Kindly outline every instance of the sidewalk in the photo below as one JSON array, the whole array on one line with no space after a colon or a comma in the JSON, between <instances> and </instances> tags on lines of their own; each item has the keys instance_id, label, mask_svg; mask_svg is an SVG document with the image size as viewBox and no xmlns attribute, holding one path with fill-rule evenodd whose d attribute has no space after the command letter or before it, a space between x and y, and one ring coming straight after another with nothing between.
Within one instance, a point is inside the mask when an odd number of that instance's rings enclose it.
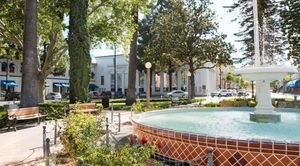
<instances>
[{"instance_id":1,"label":"sidewalk","mask_svg":"<svg viewBox=\"0 0 300 166\"><path fill-rule=\"evenodd\" d=\"M47 135L53 142L54 132L54 122L49 121L46 126L43 121L40 125L34 124L26 125L18 127L18 131L15 132L12 128L8 133L5 128L0 130L0 166L5 165L22 165L22 163L26 163L43 157L43 142L42 138L43 128L44 124L46 127Z\"/></svg>"},{"instance_id":2,"label":"sidewalk","mask_svg":"<svg viewBox=\"0 0 300 166\"><path fill-rule=\"evenodd\" d=\"M55 146L53 145L54 137L54 121L47 121L47 125L43 122L39 125L36 124L24 125L17 127L18 131L15 132L12 128L8 133L5 128L0 130L0 166L13 165L13 166L18 165L44 165L43 160L43 142L42 138L43 134L43 126L46 125L47 136L45 137L50 138L51 152L57 151L62 147L59 143ZM114 111L114 122L115 130L118 123L118 116L117 116L119 112L121 113L121 132L119 132L114 136L118 141L127 136L133 133L132 126L128 125L123 123L130 121L130 115L131 115L130 111L120 111ZM107 110L106 115L109 119L109 124L111 121L111 112ZM113 144L116 142L110 142Z\"/></svg>"}]
</instances>

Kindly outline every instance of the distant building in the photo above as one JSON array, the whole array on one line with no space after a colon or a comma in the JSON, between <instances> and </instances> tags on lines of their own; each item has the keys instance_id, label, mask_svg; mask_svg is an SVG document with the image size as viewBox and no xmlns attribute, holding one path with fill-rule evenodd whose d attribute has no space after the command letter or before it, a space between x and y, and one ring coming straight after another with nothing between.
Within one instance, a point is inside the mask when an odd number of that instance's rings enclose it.
<instances>
[{"instance_id":1,"label":"distant building","mask_svg":"<svg viewBox=\"0 0 300 166\"><path fill-rule=\"evenodd\" d=\"M89 88L90 91L115 91L114 86L114 74L113 55L108 55L106 56L100 56L92 58L91 73L91 78ZM14 59L15 60L5 59L0 59L1 71L0 70L1 90L5 91L7 86L9 91L21 92L21 86L22 66L21 61ZM219 85L217 83L217 67L212 69L203 69L195 71L195 92L196 96L202 96L209 95L212 91L216 90ZM117 90L121 90L125 95L128 85L128 57L123 55L116 55L116 86ZM66 73L61 76L57 76L49 75L45 81L45 94L52 92L59 92L64 94L69 92L69 70L67 69ZM151 94L159 96L164 95L169 91L169 75L165 73L157 71L152 72ZM187 91L188 85L188 79L187 75L188 71L186 67L182 67L172 74L172 90L177 89L181 89ZM146 73L143 71L136 71L136 94L142 91L145 92L146 86Z\"/></svg>"}]
</instances>

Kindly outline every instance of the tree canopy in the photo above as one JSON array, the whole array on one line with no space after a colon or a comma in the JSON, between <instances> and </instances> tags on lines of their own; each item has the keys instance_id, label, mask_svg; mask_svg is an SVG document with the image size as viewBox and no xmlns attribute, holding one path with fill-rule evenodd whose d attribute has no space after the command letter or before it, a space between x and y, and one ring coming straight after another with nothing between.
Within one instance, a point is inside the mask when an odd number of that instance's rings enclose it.
<instances>
[{"instance_id":1,"label":"tree canopy","mask_svg":"<svg viewBox=\"0 0 300 166\"><path fill-rule=\"evenodd\" d=\"M284 47L284 38L280 30L280 26L278 12L278 3L272 0L257 0L258 10L258 15L260 46L260 56L264 58L261 60L265 63L270 63L274 61L282 61L282 56ZM236 18L233 19L233 21L238 21L241 27L241 30L235 34L237 36L241 38L239 41L245 46L242 48L243 54L244 52L244 57L236 59L238 63L248 59L253 59L254 53L254 35L253 12L253 5L252 1L246 0L235 0L229 11L234 11L238 13Z\"/></svg>"},{"instance_id":2,"label":"tree canopy","mask_svg":"<svg viewBox=\"0 0 300 166\"><path fill-rule=\"evenodd\" d=\"M289 49L288 57L293 59L296 65L300 63L300 4L298 0L284 0L282 1L281 2L281 10L280 8L281 23L284 34L287 36L288 42L288 51Z\"/></svg>"},{"instance_id":3,"label":"tree canopy","mask_svg":"<svg viewBox=\"0 0 300 166\"><path fill-rule=\"evenodd\" d=\"M163 69L168 68L170 64L176 66L176 68L183 66L187 67L191 74L192 96L194 96L194 88L195 84L194 77L194 72L199 69L208 69L213 68L218 64L226 64L231 63L230 55L233 50L232 46L224 40L226 36L217 32L217 25L214 21L214 13L209 8L210 0L204 0L198 1L190 0L185 2L178 0L167 1L169 2L166 9L156 15L153 25L151 26L149 35L151 38L144 47L144 53L145 59L150 58L156 63L156 68Z\"/></svg>"}]
</instances>

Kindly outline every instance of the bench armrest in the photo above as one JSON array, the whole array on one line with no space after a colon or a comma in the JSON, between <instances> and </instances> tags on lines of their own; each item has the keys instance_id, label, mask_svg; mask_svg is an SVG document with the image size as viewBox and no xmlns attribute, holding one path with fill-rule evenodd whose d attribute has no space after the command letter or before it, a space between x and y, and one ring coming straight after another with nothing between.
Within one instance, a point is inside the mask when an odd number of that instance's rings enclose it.
<instances>
[{"instance_id":1,"label":"bench armrest","mask_svg":"<svg viewBox=\"0 0 300 166\"><path fill-rule=\"evenodd\" d=\"M13 115L9 115L8 118L8 120L12 120L16 119L16 115L14 113Z\"/></svg>"}]
</instances>

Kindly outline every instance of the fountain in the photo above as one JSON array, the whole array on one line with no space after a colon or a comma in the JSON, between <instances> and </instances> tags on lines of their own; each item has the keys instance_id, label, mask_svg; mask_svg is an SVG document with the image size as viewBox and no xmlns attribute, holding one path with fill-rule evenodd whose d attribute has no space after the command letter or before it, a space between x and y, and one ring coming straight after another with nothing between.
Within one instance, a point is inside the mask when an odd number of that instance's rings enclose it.
<instances>
[{"instance_id":1,"label":"fountain","mask_svg":"<svg viewBox=\"0 0 300 166\"><path fill-rule=\"evenodd\" d=\"M257 82L256 83L256 100L258 104L255 108L255 112L250 114L250 120L258 122L280 122L281 116L275 112L271 102L270 87L270 82L273 80L277 80L281 79L288 73L295 73L298 71L291 67L286 66L282 65L271 65L261 64L262 58L260 55L259 37L258 28L258 17L257 4L257 0L253 0L253 5L254 27L254 37L255 59L255 63L253 67L249 67L237 70L235 73L240 74L245 77L245 79Z\"/></svg>"},{"instance_id":2,"label":"fountain","mask_svg":"<svg viewBox=\"0 0 300 166\"><path fill-rule=\"evenodd\" d=\"M245 68L235 72L242 74L245 78L256 82L256 97L258 104L255 109L251 108L174 108L137 114L132 117L132 124L134 129L134 133L138 136L138 140L143 143L148 142L152 142L156 144L158 149L157 153L160 159L167 161L170 165L178 163L183 166L182 161L194 165L206 165L213 149L213 165L291 165L300 166L300 128L298 127L300 123L300 109L291 109L273 108L271 101L270 91L270 81L280 79L284 77L286 73L292 73L297 71L291 67L274 65L261 65L259 54L259 50L257 21L255 21L255 65L252 67ZM254 7L255 19L257 20L256 0L254 0ZM279 122L277 123L256 123L258 122ZM248 117L250 112L250 120Z\"/></svg>"}]
</instances>

